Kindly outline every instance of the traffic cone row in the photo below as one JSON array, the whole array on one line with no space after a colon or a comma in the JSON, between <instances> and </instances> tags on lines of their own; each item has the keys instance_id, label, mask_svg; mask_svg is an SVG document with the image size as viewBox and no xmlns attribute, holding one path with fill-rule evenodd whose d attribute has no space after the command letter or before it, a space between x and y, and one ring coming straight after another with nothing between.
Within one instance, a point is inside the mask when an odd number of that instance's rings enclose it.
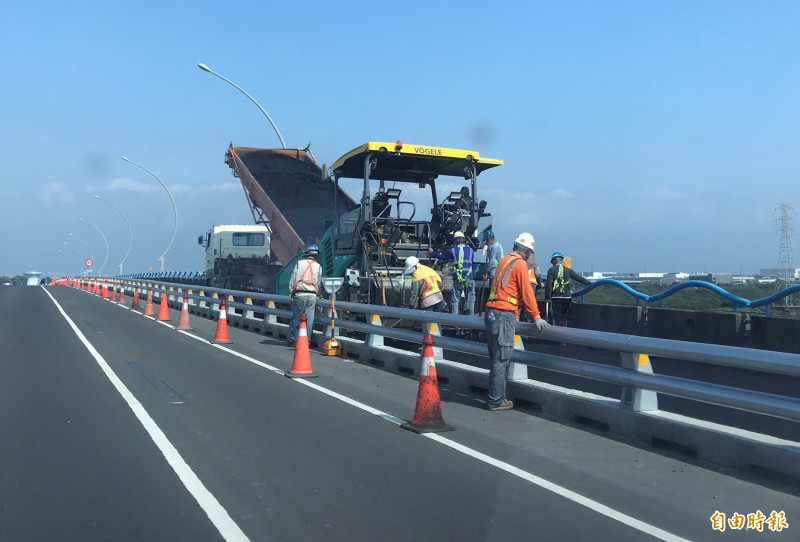
<instances>
[{"instance_id":1,"label":"traffic cone row","mask_svg":"<svg viewBox=\"0 0 800 542\"><path fill-rule=\"evenodd\" d=\"M454 427L447 424L443 421L434 353L434 337L430 334L424 334L423 339L422 366L420 371L418 392L413 421L401 425L402 428L418 433L453 431ZM292 368L285 376L292 378L314 378L319 376L312 370L307 325L307 314L301 314ZM232 344L228 333L226 301L223 297L220 301L219 314L215 336L211 342L217 344ZM176 330L190 330L188 301L189 295L187 291L183 297L181 314ZM168 295L165 290L161 295L158 321L169 321ZM147 299L144 314L151 317L154 313L152 294L152 286L148 285ZM139 290L137 284L133 290L133 300L131 308L139 308ZM104 299L109 296L107 283L104 282L102 292ZM124 288L120 286L119 303L124 303ZM99 281L94 283L94 292L99 294ZM92 283L87 281L86 290L92 292ZM112 300L116 299L116 288L112 287L113 293Z\"/></svg>"}]
</instances>

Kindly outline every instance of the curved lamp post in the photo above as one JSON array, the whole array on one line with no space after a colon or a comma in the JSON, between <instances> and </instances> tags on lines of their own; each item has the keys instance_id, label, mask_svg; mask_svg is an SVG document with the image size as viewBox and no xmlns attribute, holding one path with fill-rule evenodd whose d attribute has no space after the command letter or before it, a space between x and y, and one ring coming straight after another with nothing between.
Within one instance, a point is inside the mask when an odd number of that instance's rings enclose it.
<instances>
[{"instance_id":1,"label":"curved lamp post","mask_svg":"<svg viewBox=\"0 0 800 542\"><path fill-rule=\"evenodd\" d=\"M283 138L280 132L270 116L258 102L249 94L243 89L233 82L225 77L215 72L203 63L199 63L198 66L201 70L212 74L230 84L241 92L255 104L268 120L275 131L281 143L283 149L287 148Z\"/></svg>"},{"instance_id":2,"label":"curved lamp post","mask_svg":"<svg viewBox=\"0 0 800 542\"><path fill-rule=\"evenodd\" d=\"M177 231L177 224L178 220L177 215L177 210L173 196L163 181L154 173L145 167L123 156L122 159L144 170L157 180L165 190L172 204L174 217L174 226L172 236L167 246L159 259L160 265L160 271L164 273L164 266L165 256L173 244Z\"/></svg>"},{"instance_id":3,"label":"curved lamp post","mask_svg":"<svg viewBox=\"0 0 800 542\"><path fill-rule=\"evenodd\" d=\"M127 251L125 255L122 259L119 264L119 274L121 277L123 270L123 265L130 253L132 246L132 242L133 238L131 225L124 213L116 206L112 203L100 197L99 195L95 194L93 197L111 206L121 215L127 226L129 231L129 245Z\"/></svg>"},{"instance_id":4,"label":"curved lamp post","mask_svg":"<svg viewBox=\"0 0 800 542\"><path fill-rule=\"evenodd\" d=\"M108 261L109 255L109 247L107 239L104 233L100 229L100 228L91 222L83 218L79 218L79 220L88 224L94 228L100 234L104 241L106 249L106 255L103 263L98 271L98 275L102 275L103 270Z\"/></svg>"}]
</instances>

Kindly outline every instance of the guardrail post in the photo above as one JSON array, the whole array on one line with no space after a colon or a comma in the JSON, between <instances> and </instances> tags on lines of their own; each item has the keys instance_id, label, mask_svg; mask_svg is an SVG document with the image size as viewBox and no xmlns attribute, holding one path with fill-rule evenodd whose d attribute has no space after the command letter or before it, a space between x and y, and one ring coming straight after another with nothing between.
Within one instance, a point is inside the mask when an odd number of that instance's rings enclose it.
<instances>
[{"instance_id":1,"label":"guardrail post","mask_svg":"<svg viewBox=\"0 0 800 542\"><path fill-rule=\"evenodd\" d=\"M429 323L425 322L427 323L423 323L423 334L427 333L436 337L441 337L441 332L438 323ZM433 346L434 360L443 360L443 351L441 347ZM435 339L434 340L434 345L436 344Z\"/></svg>"},{"instance_id":2,"label":"guardrail post","mask_svg":"<svg viewBox=\"0 0 800 542\"><path fill-rule=\"evenodd\" d=\"M202 289L198 292L201 299L199 299L197 305L198 309L198 313L207 318L207 312L208 304L204 298L206 293Z\"/></svg>"},{"instance_id":3,"label":"guardrail post","mask_svg":"<svg viewBox=\"0 0 800 542\"><path fill-rule=\"evenodd\" d=\"M371 348L374 347L384 347L384 336L379 334L371 333L366 336L365 341L366 346ZM379 315L373 314L370 321L371 325L378 326L382 326L381 320Z\"/></svg>"},{"instance_id":4,"label":"guardrail post","mask_svg":"<svg viewBox=\"0 0 800 542\"><path fill-rule=\"evenodd\" d=\"M270 325L274 325L278 323L277 320L277 316L273 313L267 313L265 316L265 320L266 324ZM276 308L275 302L268 299L266 307L269 310L275 310Z\"/></svg>"},{"instance_id":5,"label":"guardrail post","mask_svg":"<svg viewBox=\"0 0 800 542\"><path fill-rule=\"evenodd\" d=\"M642 411L647 411L658 410L658 399L655 391L629 387L623 387L621 393L621 408L637 412ZM643 353L620 352L622 368L644 373L649 374L653 374L652 366L648 355Z\"/></svg>"},{"instance_id":6,"label":"guardrail post","mask_svg":"<svg viewBox=\"0 0 800 542\"><path fill-rule=\"evenodd\" d=\"M217 303L219 296L217 292L213 292L212 295L213 300L211 305L211 309L214 314L218 314L220 307L219 303Z\"/></svg>"},{"instance_id":7,"label":"guardrail post","mask_svg":"<svg viewBox=\"0 0 800 542\"><path fill-rule=\"evenodd\" d=\"M518 363L512 361L509 365L507 373L507 380L528 380L528 364ZM515 335L513 348L514 350L525 351L524 345L520 335Z\"/></svg>"},{"instance_id":8,"label":"guardrail post","mask_svg":"<svg viewBox=\"0 0 800 542\"><path fill-rule=\"evenodd\" d=\"M254 319L254 311L250 309L248 309L243 311L243 316L245 320L250 320ZM245 302L246 305L250 305L251 306L253 305L251 297L246 297Z\"/></svg>"}]
</instances>

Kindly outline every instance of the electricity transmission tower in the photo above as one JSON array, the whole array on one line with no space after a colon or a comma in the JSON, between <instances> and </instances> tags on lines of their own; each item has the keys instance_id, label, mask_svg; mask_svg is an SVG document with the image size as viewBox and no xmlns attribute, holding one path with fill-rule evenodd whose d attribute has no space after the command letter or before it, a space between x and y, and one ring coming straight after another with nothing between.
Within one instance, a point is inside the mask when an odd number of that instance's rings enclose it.
<instances>
[{"instance_id":1,"label":"electricity transmission tower","mask_svg":"<svg viewBox=\"0 0 800 542\"><path fill-rule=\"evenodd\" d=\"M791 240L793 233L793 207L787 203L780 203L775 211L779 214L778 225L778 232L780 239L778 258L778 279L777 283L779 288L785 288L788 282L794 279L794 274L795 270L794 265ZM792 305L790 296L785 298L785 305L788 307Z\"/></svg>"}]
</instances>

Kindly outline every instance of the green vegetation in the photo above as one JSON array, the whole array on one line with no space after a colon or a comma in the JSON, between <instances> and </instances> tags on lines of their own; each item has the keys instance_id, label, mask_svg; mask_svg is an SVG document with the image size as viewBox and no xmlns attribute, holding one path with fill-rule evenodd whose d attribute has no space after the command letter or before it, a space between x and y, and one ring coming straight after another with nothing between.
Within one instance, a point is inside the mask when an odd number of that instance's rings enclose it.
<instances>
[{"instance_id":1,"label":"green vegetation","mask_svg":"<svg viewBox=\"0 0 800 542\"><path fill-rule=\"evenodd\" d=\"M660 301L648 302L638 300L626 292L614 286L606 285L596 288L583 298L583 302L598 304L623 305L634 305L639 304L643 306L662 307L673 309L719 311L733 311L733 303L713 291L695 287L682 290ZM720 287L734 295L751 301L770 296L778 290L776 284L733 284ZM664 285L653 282L646 282L636 285L630 285L633 289L647 295L654 295L669 289L672 285ZM764 307L754 309L746 307L738 306L736 311L764 314ZM780 301L778 305L785 305L785 301ZM575 300L581 302L580 297ZM773 311L779 308L774 306Z\"/></svg>"}]
</instances>

